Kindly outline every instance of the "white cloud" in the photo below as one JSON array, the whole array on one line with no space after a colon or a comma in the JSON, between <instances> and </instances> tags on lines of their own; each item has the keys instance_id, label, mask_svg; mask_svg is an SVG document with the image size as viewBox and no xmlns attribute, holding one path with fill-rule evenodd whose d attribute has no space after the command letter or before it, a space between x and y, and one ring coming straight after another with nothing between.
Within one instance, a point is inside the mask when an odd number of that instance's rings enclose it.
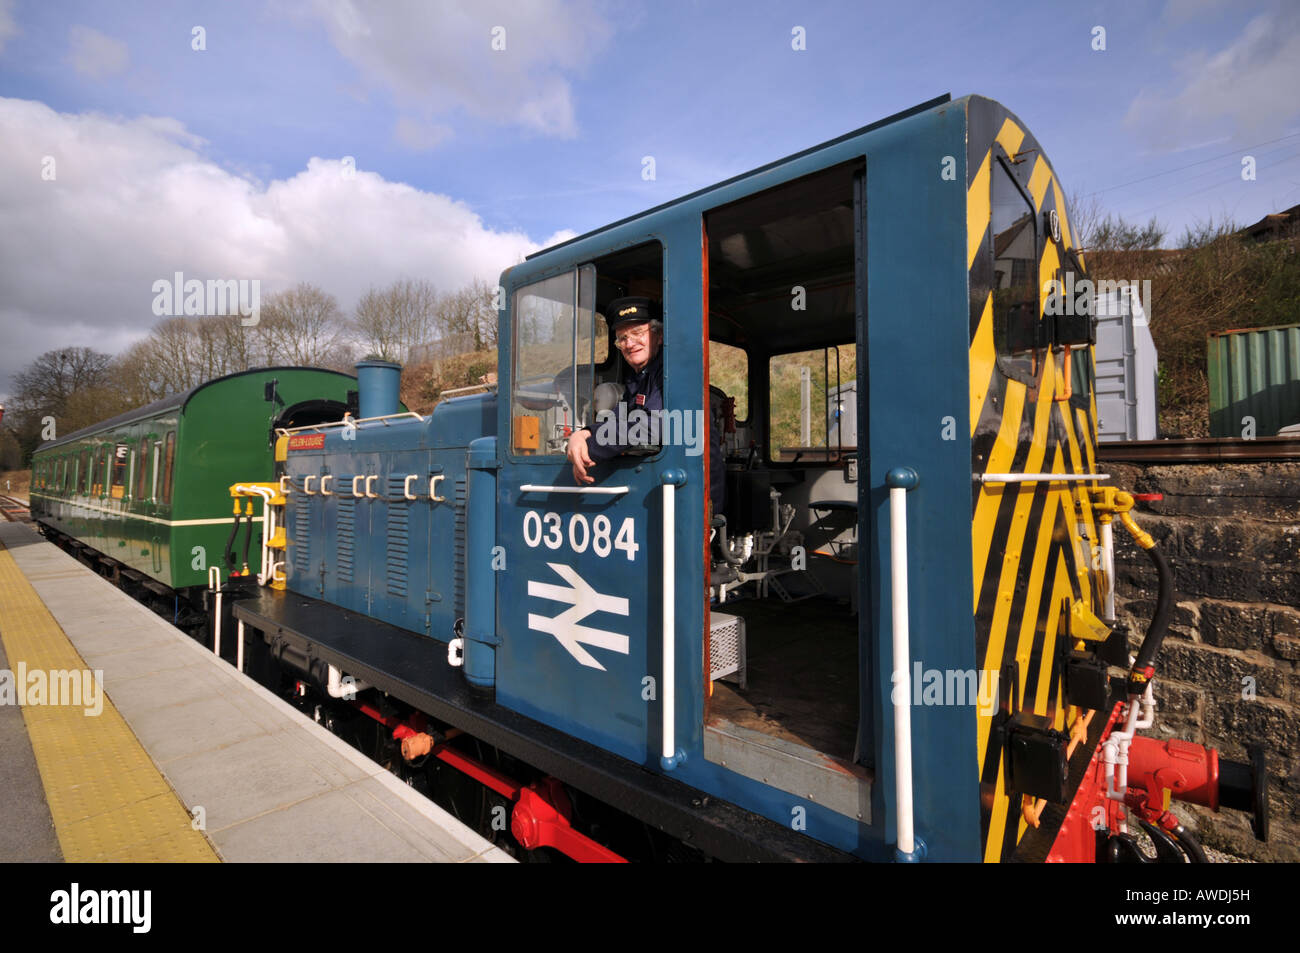
<instances>
[{"instance_id":1,"label":"white cloud","mask_svg":"<svg viewBox=\"0 0 1300 953\"><path fill-rule=\"evenodd\" d=\"M0 189L0 384L41 352L72 342L112 352L147 333L154 323L152 282L180 271L194 278L260 278L264 295L306 280L335 295L346 311L370 285L381 286L401 277L427 278L443 289L455 289L477 276L495 285L500 272L540 246L521 233L493 231L463 203L358 169L353 174L340 159L312 158L291 178L262 183L232 173L203 156L203 141L173 119L60 114L37 102L0 98ZM54 181L41 178L52 157Z\"/></svg>"},{"instance_id":2,"label":"white cloud","mask_svg":"<svg viewBox=\"0 0 1300 953\"><path fill-rule=\"evenodd\" d=\"M1217 52L1194 51L1177 63L1178 85L1172 89L1143 89L1133 100L1124 121L1152 143L1167 147L1202 140L1220 133L1264 139L1284 128L1300 110L1300 102L1292 94L1300 85L1300 5L1286 3L1277 11L1254 17L1239 35Z\"/></svg>"},{"instance_id":3,"label":"white cloud","mask_svg":"<svg viewBox=\"0 0 1300 953\"><path fill-rule=\"evenodd\" d=\"M16 0L0 0L0 52L2 52L8 39L19 32L13 17L13 12Z\"/></svg>"},{"instance_id":4,"label":"white cloud","mask_svg":"<svg viewBox=\"0 0 1300 953\"><path fill-rule=\"evenodd\" d=\"M96 80L123 73L129 65L130 57L125 43L91 28L75 24L70 31L70 45L68 61L78 71Z\"/></svg>"},{"instance_id":5,"label":"white cloud","mask_svg":"<svg viewBox=\"0 0 1300 953\"><path fill-rule=\"evenodd\" d=\"M338 50L357 66L365 80L391 90L401 104L418 104L438 115L461 109L475 116L549 135L571 137L578 131L572 92L566 74L579 72L605 48L613 29L595 0L537 0L524 4L506 0L483 0L471 6L456 0L315 0L314 7ZM493 49L494 40L505 49Z\"/></svg>"}]
</instances>

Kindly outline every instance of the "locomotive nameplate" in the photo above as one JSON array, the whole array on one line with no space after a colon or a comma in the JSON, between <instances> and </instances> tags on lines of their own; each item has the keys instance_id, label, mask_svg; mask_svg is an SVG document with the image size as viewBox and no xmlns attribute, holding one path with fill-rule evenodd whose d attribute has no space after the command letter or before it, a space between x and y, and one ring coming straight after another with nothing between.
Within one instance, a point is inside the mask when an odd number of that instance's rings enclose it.
<instances>
[{"instance_id":1,"label":"locomotive nameplate","mask_svg":"<svg viewBox=\"0 0 1300 953\"><path fill-rule=\"evenodd\" d=\"M325 434L302 434L291 436L288 443L288 451L303 450L312 450L323 449L325 441Z\"/></svg>"}]
</instances>

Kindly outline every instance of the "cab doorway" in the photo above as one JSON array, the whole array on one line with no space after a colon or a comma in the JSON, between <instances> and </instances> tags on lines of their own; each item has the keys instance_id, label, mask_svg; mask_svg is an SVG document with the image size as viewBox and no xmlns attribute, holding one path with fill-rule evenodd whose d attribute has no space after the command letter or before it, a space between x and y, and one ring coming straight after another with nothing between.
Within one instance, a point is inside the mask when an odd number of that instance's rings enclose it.
<instances>
[{"instance_id":1,"label":"cab doorway","mask_svg":"<svg viewBox=\"0 0 1300 953\"><path fill-rule=\"evenodd\" d=\"M867 816L872 758L865 691L870 653L859 604L860 474L867 472L858 448L865 445L864 380L858 329L864 326L863 161L844 163L708 212L704 220L710 426L722 430L726 502L706 522L710 565L705 716L705 758L784 790L798 790L849 816Z\"/></svg>"}]
</instances>

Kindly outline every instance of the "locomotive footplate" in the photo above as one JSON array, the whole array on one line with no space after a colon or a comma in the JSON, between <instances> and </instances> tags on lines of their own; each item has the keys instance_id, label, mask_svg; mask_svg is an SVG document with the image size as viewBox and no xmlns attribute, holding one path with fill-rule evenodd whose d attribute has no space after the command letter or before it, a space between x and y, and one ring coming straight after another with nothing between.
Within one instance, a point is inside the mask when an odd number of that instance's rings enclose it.
<instances>
[{"instance_id":1,"label":"locomotive footplate","mask_svg":"<svg viewBox=\"0 0 1300 953\"><path fill-rule=\"evenodd\" d=\"M737 862L847 862L856 858L668 778L650 772L629 761L470 693L461 672L446 664L446 644L293 592L261 589L256 596L233 604L234 617L274 640L278 638L311 660L328 664L563 781L718 859Z\"/></svg>"}]
</instances>

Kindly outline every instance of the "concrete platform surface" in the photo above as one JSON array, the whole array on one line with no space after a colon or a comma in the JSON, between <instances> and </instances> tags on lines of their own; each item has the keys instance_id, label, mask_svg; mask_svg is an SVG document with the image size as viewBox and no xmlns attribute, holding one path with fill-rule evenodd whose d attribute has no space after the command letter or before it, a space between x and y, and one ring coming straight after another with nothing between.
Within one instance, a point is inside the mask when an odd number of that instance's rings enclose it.
<instances>
[{"instance_id":1,"label":"concrete platform surface","mask_svg":"<svg viewBox=\"0 0 1300 953\"><path fill-rule=\"evenodd\" d=\"M105 692L192 816L199 810L207 837L225 861L250 862L513 862L512 858L339 739L230 666L27 527L3 523L0 539L90 670L102 670ZM33 833L28 850L32 859L50 858L50 846ZM6 721L0 721L0 744L12 734Z\"/></svg>"}]
</instances>

